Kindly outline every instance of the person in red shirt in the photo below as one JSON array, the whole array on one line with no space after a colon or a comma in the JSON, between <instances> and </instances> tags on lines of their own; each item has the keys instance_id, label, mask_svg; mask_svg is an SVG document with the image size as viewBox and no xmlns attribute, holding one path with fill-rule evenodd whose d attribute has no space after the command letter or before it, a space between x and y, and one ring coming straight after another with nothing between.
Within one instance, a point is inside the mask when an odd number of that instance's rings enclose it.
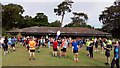
<instances>
[{"instance_id":1,"label":"person in red shirt","mask_svg":"<svg viewBox=\"0 0 120 68\"><path fill-rule=\"evenodd\" d=\"M58 48L57 50L58 46L58 43L56 39L55 40L53 43L53 56L57 56L57 52Z\"/></svg>"}]
</instances>

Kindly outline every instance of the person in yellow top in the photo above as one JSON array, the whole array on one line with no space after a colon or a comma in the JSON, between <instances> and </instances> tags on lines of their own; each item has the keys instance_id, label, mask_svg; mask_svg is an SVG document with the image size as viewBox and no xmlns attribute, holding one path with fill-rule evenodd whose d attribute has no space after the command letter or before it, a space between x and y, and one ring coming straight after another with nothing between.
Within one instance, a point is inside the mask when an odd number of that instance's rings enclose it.
<instances>
[{"instance_id":1,"label":"person in yellow top","mask_svg":"<svg viewBox=\"0 0 120 68\"><path fill-rule=\"evenodd\" d=\"M35 60L34 55L36 42L35 43L34 38L31 38L29 42L29 48L30 46L29 50L30 58L29 60Z\"/></svg>"},{"instance_id":2,"label":"person in yellow top","mask_svg":"<svg viewBox=\"0 0 120 68\"><path fill-rule=\"evenodd\" d=\"M90 41L91 40L87 39L86 44L86 49L88 53L87 52L87 56L89 56L89 49Z\"/></svg>"}]
</instances>

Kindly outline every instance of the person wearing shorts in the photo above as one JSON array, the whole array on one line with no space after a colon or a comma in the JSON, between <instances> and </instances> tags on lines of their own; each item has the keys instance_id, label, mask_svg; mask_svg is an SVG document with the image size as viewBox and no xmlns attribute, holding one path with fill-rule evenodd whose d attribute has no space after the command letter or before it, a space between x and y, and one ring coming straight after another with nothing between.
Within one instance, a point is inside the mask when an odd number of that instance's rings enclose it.
<instances>
[{"instance_id":1,"label":"person wearing shorts","mask_svg":"<svg viewBox=\"0 0 120 68\"><path fill-rule=\"evenodd\" d=\"M8 39L8 51L9 53L12 49L11 46L12 44L10 36Z\"/></svg>"},{"instance_id":2,"label":"person wearing shorts","mask_svg":"<svg viewBox=\"0 0 120 68\"><path fill-rule=\"evenodd\" d=\"M90 41L91 40L87 39L86 44L86 46L87 56L89 56L89 51L90 47L89 49Z\"/></svg>"},{"instance_id":3,"label":"person wearing shorts","mask_svg":"<svg viewBox=\"0 0 120 68\"><path fill-rule=\"evenodd\" d=\"M66 57L66 52L68 45L68 44L66 37L63 41L63 45L60 53L61 53L60 56L61 58L61 55L65 57Z\"/></svg>"},{"instance_id":4,"label":"person wearing shorts","mask_svg":"<svg viewBox=\"0 0 120 68\"><path fill-rule=\"evenodd\" d=\"M110 40L108 40L106 47L104 47L106 51L105 50L105 55L107 58L107 62L104 64L109 65L110 63L110 52L112 49L112 45Z\"/></svg>"},{"instance_id":5,"label":"person wearing shorts","mask_svg":"<svg viewBox=\"0 0 120 68\"><path fill-rule=\"evenodd\" d=\"M11 46L13 50L14 52L15 50L15 44L16 40L15 37L12 37L11 42L12 42Z\"/></svg>"},{"instance_id":6,"label":"person wearing shorts","mask_svg":"<svg viewBox=\"0 0 120 68\"><path fill-rule=\"evenodd\" d=\"M74 39L72 43L72 51L74 54L74 62L79 62L78 57L78 49L79 49L78 45L76 41L76 39Z\"/></svg>"},{"instance_id":7,"label":"person wearing shorts","mask_svg":"<svg viewBox=\"0 0 120 68\"><path fill-rule=\"evenodd\" d=\"M57 54L58 48L57 50L58 46L58 43L56 39L55 40L53 43L53 58L55 56L56 58Z\"/></svg>"},{"instance_id":8,"label":"person wearing shorts","mask_svg":"<svg viewBox=\"0 0 120 68\"><path fill-rule=\"evenodd\" d=\"M29 60L35 60L34 56L36 55L34 55L35 51L35 47L36 43L34 40L34 38L30 38L29 45L30 48L29 49L30 56Z\"/></svg>"}]
</instances>

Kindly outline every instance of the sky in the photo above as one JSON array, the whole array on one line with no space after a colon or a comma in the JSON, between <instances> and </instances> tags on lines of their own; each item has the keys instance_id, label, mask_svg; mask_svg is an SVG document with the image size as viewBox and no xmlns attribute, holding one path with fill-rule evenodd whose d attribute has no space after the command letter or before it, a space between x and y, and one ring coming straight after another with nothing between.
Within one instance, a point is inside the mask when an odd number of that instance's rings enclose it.
<instances>
[{"instance_id":1,"label":"sky","mask_svg":"<svg viewBox=\"0 0 120 68\"><path fill-rule=\"evenodd\" d=\"M64 21L64 25L70 23L71 21L70 17L74 16L73 15L72 12L79 12L83 12L87 14L89 19L88 18L87 24L89 24L96 28L100 28L102 27L102 23L100 23L98 17L99 19L99 16L104 9L105 11L105 7L109 7L109 6L113 5L113 4L115 0L71 0L75 2L72 4L72 11L71 13L66 13L65 16ZM22 5L25 11L23 14L23 16L28 15L32 16L33 17L37 14L35 13L42 12L46 15L48 16L48 21L50 22L54 22L56 20L61 20L61 16L57 16L54 12L54 8L60 3L64 0L3 0L0 2L4 5L11 3L19 4Z\"/></svg>"}]
</instances>

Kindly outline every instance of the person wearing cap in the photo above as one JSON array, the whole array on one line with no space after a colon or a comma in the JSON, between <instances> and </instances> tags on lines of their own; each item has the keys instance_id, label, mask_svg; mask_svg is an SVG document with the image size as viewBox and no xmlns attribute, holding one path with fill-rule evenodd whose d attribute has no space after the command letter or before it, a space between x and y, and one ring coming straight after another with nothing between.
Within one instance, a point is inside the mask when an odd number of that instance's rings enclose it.
<instances>
[{"instance_id":1,"label":"person wearing cap","mask_svg":"<svg viewBox=\"0 0 120 68\"><path fill-rule=\"evenodd\" d=\"M115 63L117 67L118 68L119 68L119 44L117 40L115 45L114 43L114 55L113 59L111 63L111 68L114 68Z\"/></svg>"},{"instance_id":2,"label":"person wearing cap","mask_svg":"<svg viewBox=\"0 0 120 68\"><path fill-rule=\"evenodd\" d=\"M78 57L78 52L79 48L77 43L75 38L72 43L72 51L74 54L74 62L79 62Z\"/></svg>"},{"instance_id":3,"label":"person wearing cap","mask_svg":"<svg viewBox=\"0 0 120 68\"><path fill-rule=\"evenodd\" d=\"M108 39L106 47L103 48L107 51L105 51L105 55L107 58L107 62L104 64L109 65L110 63L110 52L112 49L112 42L113 41L109 40Z\"/></svg>"},{"instance_id":4,"label":"person wearing cap","mask_svg":"<svg viewBox=\"0 0 120 68\"><path fill-rule=\"evenodd\" d=\"M35 48L36 43L33 38L30 38L29 44L29 48L30 58L29 60L35 60L34 56Z\"/></svg>"}]
</instances>

